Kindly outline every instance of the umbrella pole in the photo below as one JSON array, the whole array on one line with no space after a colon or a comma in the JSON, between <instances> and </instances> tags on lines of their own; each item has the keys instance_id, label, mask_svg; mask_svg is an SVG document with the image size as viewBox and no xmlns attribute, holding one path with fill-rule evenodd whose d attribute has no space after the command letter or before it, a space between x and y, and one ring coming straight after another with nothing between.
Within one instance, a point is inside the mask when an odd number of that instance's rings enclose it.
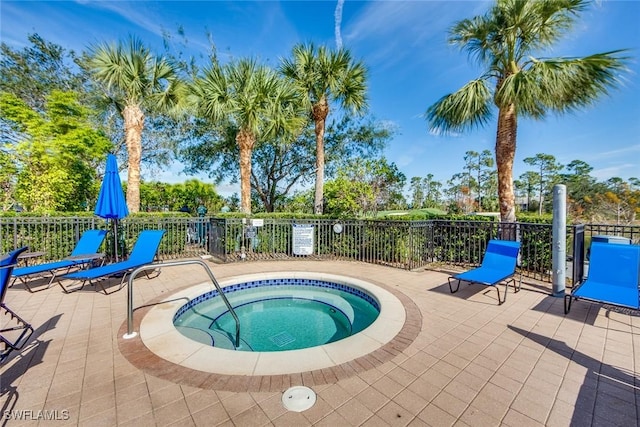
<instances>
[{"instance_id":1,"label":"umbrella pole","mask_svg":"<svg viewBox=\"0 0 640 427\"><path fill-rule=\"evenodd\" d=\"M112 221L113 222L114 230L114 245L115 261L117 264L118 260L118 220L114 218Z\"/></svg>"}]
</instances>

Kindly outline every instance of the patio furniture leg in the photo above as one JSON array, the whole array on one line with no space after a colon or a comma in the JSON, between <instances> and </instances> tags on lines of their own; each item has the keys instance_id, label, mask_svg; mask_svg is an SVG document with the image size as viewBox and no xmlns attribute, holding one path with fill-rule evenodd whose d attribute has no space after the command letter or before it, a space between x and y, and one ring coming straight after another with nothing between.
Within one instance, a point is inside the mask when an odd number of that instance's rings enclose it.
<instances>
[{"instance_id":1,"label":"patio furniture leg","mask_svg":"<svg viewBox=\"0 0 640 427\"><path fill-rule=\"evenodd\" d=\"M567 314L569 313L571 307L571 303L572 297L569 293L569 295L565 295L564 300L564 313Z\"/></svg>"},{"instance_id":2,"label":"patio furniture leg","mask_svg":"<svg viewBox=\"0 0 640 427\"><path fill-rule=\"evenodd\" d=\"M497 292L498 296L498 305L502 305L506 300L508 291L508 280L505 284L505 288L504 297L502 300L500 297L499 284L495 285L495 288Z\"/></svg>"},{"instance_id":3,"label":"patio furniture leg","mask_svg":"<svg viewBox=\"0 0 640 427\"><path fill-rule=\"evenodd\" d=\"M453 279L453 277L449 277L448 280L450 291L452 293L454 293L458 291L459 290L460 282L462 282L458 279ZM457 280L457 286L455 290L453 290L452 285L452 279L455 280Z\"/></svg>"},{"instance_id":4,"label":"patio furniture leg","mask_svg":"<svg viewBox=\"0 0 640 427\"><path fill-rule=\"evenodd\" d=\"M127 277L127 273L125 272L122 277L121 281L117 289L113 291L109 292L106 289L102 284L102 280L98 280L98 282L97 282L105 295L109 295L116 292L120 290L124 287L125 283L125 278Z\"/></svg>"},{"instance_id":5,"label":"patio furniture leg","mask_svg":"<svg viewBox=\"0 0 640 427\"><path fill-rule=\"evenodd\" d=\"M47 285L38 289L33 289L29 286L28 281L29 280L21 280L24 285L29 292L33 293L48 289L51 287L56 277L56 273L53 273Z\"/></svg>"},{"instance_id":6,"label":"patio furniture leg","mask_svg":"<svg viewBox=\"0 0 640 427\"><path fill-rule=\"evenodd\" d=\"M108 293L106 289L102 284L102 280L98 280L97 283L100 287L102 290L102 291L105 295L109 295L109 291Z\"/></svg>"},{"instance_id":7,"label":"patio furniture leg","mask_svg":"<svg viewBox=\"0 0 640 427\"><path fill-rule=\"evenodd\" d=\"M21 334L12 342L0 335L0 343L2 343L3 347L0 351L0 364L4 361L13 350L21 350L22 348L29 340L34 331L33 327L4 304L4 303L0 303L0 308L5 310L5 314L7 314L19 324L16 326L5 328L0 330L0 333L13 331L22 330Z\"/></svg>"},{"instance_id":8,"label":"patio furniture leg","mask_svg":"<svg viewBox=\"0 0 640 427\"><path fill-rule=\"evenodd\" d=\"M81 281L82 283L80 287L79 288L75 288L70 290L69 288L64 286L61 279L60 278L57 282L58 285L63 289L64 293L68 294L73 292L81 290L84 288L86 281L84 280Z\"/></svg>"}]
</instances>

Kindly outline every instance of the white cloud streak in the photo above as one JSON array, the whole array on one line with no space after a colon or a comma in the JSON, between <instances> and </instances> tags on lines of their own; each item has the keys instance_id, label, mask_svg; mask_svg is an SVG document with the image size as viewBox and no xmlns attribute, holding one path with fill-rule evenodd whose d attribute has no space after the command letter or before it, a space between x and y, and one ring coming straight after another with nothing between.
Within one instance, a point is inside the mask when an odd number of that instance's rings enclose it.
<instances>
[{"instance_id":1,"label":"white cloud streak","mask_svg":"<svg viewBox=\"0 0 640 427\"><path fill-rule=\"evenodd\" d=\"M621 155L631 152L640 152L640 144L635 144L637 145L633 145L619 149L600 153L598 155L599 158L605 157L609 157Z\"/></svg>"},{"instance_id":2,"label":"white cloud streak","mask_svg":"<svg viewBox=\"0 0 640 427\"><path fill-rule=\"evenodd\" d=\"M161 21L157 15L147 6L154 4L141 1L133 1L103 2L100 1L96 2L87 2L86 5L109 11L118 15L127 21L157 36L162 37L162 30Z\"/></svg>"},{"instance_id":3,"label":"white cloud streak","mask_svg":"<svg viewBox=\"0 0 640 427\"><path fill-rule=\"evenodd\" d=\"M338 0L337 3L334 15L335 21L335 27L334 29L335 33L336 45L338 49L341 49L343 45L341 31L341 27L343 10L344 0Z\"/></svg>"},{"instance_id":4,"label":"white cloud streak","mask_svg":"<svg viewBox=\"0 0 640 427\"><path fill-rule=\"evenodd\" d=\"M369 61L389 65L405 61L410 57L412 62L421 61L427 61L434 56L433 49L442 49L446 47L446 34L448 29L455 21L467 17L471 17L485 11L488 3L484 1L470 2L444 1L375 1L369 3L351 23L346 31L346 38L350 44L372 45L376 48L368 54ZM426 47L432 51L425 51Z\"/></svg>"},{"instance_id":5,"label":"white cloud streak","mask_svg":"<svg viewBox=\"0 0 640 427\"><path fill-rule=\"evenodd\" d=\"M594 169L591 173L592 176L601 181L609 179L613 177L638 176L637 168L637 164L627 163L618 165L604 168Z\"/></svg>"}]
</instances>

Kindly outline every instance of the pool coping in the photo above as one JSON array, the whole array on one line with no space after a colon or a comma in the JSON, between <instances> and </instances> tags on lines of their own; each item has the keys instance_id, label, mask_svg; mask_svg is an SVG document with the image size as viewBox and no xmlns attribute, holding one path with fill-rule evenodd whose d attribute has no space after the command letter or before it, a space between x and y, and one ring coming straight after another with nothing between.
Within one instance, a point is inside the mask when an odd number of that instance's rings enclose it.
<instances>
[{"instance_id":1,"label":"pool coping","mask_svg":"<svg viewBox=\"0 0 640 427\"><path fill-rule=\"evenodd\" d=\"M235 391L274 391L295 383L327 384L352 376L380 365L398 355L417 337L422 325L422 315L411 299L399 291L369 279L365 280L352 276L298 271L249 274L231 277L220 281L222 287L248 280L289 277L334 281L362 288L373 294L382 304L381 316L371 326L355 336L346 339L357 339L346 347L343 340L310 349L254 354L214 348L191 340L174 329L167 331L162 329L189 297L194 297L213 288L212 284L203 284L188 287L166 296L159 297L135 311L134 328L140 331L139 337L124 340L122 336L126 330L126 321L121 327L118 341L121 352L132 364L153 375L179 383L205 388Z\"/></svg>"},{"instance_id":2,"label":"pool coping","mask_svg":"<svg viewBox=\"0 0 640 427\"><path fill-rule=\"evenodd\" d=\"M386 290L363 280L332 274L308 272L271 272L237 276L220 281L221 288L248 282L283 278L317 280L346 285L367 292L377 300L381 309L379 315L372 324L359 333L336 342L303 349L274 352L256 352L238 351L215 347L198 342L185 336L172 326L176 312L188 302L216 288L212 283L202 283L177 292L168 297L160 304L153 307L141 322L139 334L146 347L165 360L189 368L205 372L230 375L273 375L288 374L327 368L361 357L381 347L395 337L404 324L406 316L402 303L392 294Z\"/></svg>"}]
</instances>

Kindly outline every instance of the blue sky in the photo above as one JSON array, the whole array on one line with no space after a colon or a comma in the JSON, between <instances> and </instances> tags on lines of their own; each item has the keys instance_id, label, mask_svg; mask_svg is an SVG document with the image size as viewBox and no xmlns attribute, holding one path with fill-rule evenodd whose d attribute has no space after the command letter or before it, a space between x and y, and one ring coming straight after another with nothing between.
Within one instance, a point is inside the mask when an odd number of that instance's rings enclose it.
<instances>
[{"instance_id":1,"label":"blue sky","mask_svg":"<svg viewBox=\"0 0 640 427\"><path fill-rule=\"evenodd\" d=\"M432 175L444 183L452 174L462 171L464 152L494 149L496 125L458 135L442 136L429 133L423 114L428 107L444 95L456 90L482 72L462 52L446 43L447 31L456 21L484 13L491 1L261 1L159 1L4 1L0 3L0 40L18 49L27 43L27 34L37 32L47 40L78 52L97 42L123 40L133 33L157 51L162 51L162 30L175 34L178 27L184 28L192 55L207 54L207 31L211 34L221 60L240 57L253 56L275 67L281 57L288 56L294 44L309 41L334 47L339 41L368 66L370 114L396 128L398 132L384 153L407 177ZM574 29L545 56L578 56L624 48L630 49L630 72L624 76L624 86L588 109L560 117L550 116L543 121L520 120L514 178L530 168L522 160L538 153L553 154L563 165L579 158L594 167L592 174L598 179L640 177L640 1L616 1L602 0L594 3L581 17ZM189 177L180 173L180 166L176 165L168 171L143 171L143 178L178 183ZM223 185L217 188L225 195L238 191L238 185ZM196 178L208 180L204 174Z\"/></svg>"}]
</instances>

